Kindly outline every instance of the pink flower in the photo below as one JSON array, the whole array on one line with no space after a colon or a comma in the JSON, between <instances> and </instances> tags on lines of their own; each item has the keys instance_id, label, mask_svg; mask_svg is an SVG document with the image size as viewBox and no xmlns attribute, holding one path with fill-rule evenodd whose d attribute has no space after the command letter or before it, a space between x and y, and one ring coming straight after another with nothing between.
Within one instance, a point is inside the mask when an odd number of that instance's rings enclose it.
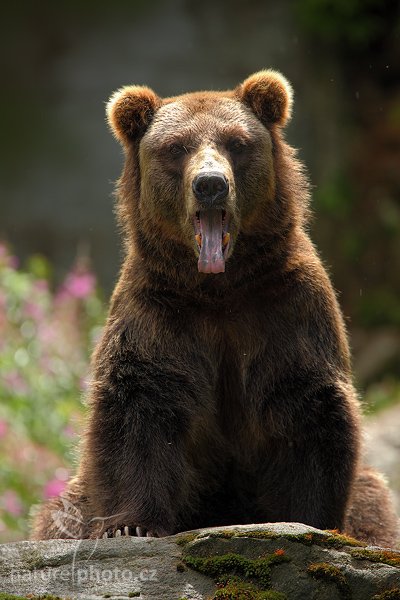
<instances>
[{"instance_id":1,"label":"pink flower","mask_svg":"<svg viewBox=\"0 0 400 600\"><path fill-rule=\"evenodd\" d=\"M93 291L95 287L96 282L96 278L92 273L88 272L84 272L72 271L67 277L64 283L64 290L69 293L69 295L76 298L81 299L88 297Z\"/></svg>"},{"instance_id":2,"label":"pink flower","mask_svg":"<svg viewBox=\"0 0 400 600\"><path fill-rule=\"evenodd\" d=\"M38 337L43 345L49 344L57 339L57 330L55 325L50 322L48 323L42 321L38 330ZM44 363L44 367L48 366L49 361L47 356L45 354Z\"/></svg>"},{"instance_id":3,"label":"pink flower","mask_svg":"<svg viewBox=\"0 0 400 600\"><path fill-rule=\"evenodd\" d=\"M8 266L15 270L18 269L20 260L15 256L14 255L10 255L8 261Z\"/></svg>"},{"instance_id":4,"label":"pink flower","mask_svg":"<svg viewBox=\"0 0 400 600\"><path fill-rule=\"evenodd\" d=\"M42 292L46 292L49 290L49 286L47 280L43 279L39 279L35 281L34 286L37 291Z\"/></svg>"},{"instance_id":5,"label":"pink flower","mask_svg":"<svg viewBox=\"0 0 400 600\"><path fill-rule=\"evenodd\" d=\"M0 420L0 439L5 437L8 432L8 423L4 420Z\"/></svg>"},{"instance_id":6,"label":"pink flower","mask_svg":"<svg viewBox=\"0 0 400 600\"><path fill-rule=\"evenodd\" d=\"M3 381L8 389L16 394L22 394L26 393L29 389L23 377L16 371L13 371L3 376Z\"/></svg>"},{"instance_id":7,"label":"pink flower","mask_svg":"<svg viewBox=\"0 0 400 600\"><path fill-rule=\"evenodd\" d=\"M9 249L7 247L4 243L0 243L0 264L6 267L10 267L15 270L18 266L19 262L17 258L17 257L10 255Z\"/></svg>"},{"instance_id":8,"label":"pink flower","mask_svg":"<svg viewBox=\"0 0 400 600\"><path fill-rule=\"evenodd\" d=\"M22 505L20 500L16 493L11 490L7 490L3 495L0 500L1 504L6 512L14 516L19 516L22 512Z\"/></svg>"},{"instance_id":9,"label":"pink flower","mask_svg":"<svg viewBox=\"0 0 400 600\"><path fill-rule=\"evenodd\" d=\"M26 315L34 320L39 321L43 318L45 312L43 306L41 306L38 302L29 301L25 303L25 313Z\"/></svg>"},{"instance_id":10,"label":"pink flower","mask_svg":"<svg viewBox=\"0 0 400 600\"><path fill-rule=\"evenodd\" d=\"M53 479L48 481L44 488L44 495L45 499L50 499L50 498L59 496L66 488L66 482L59 479Z\"/></svg>"}]
</instances>

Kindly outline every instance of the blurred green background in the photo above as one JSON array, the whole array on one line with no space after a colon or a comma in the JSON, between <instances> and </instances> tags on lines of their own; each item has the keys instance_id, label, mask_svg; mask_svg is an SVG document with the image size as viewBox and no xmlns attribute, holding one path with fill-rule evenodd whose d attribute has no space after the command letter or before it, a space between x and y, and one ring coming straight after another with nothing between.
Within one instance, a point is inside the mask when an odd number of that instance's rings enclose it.
<instances>
[{"instance_id":1,"label":"blurred green background","mask_svg":"<svg viewBox=\"0 0 400 600\"><path fill-rule=\"evenodd\" d=\"M29 506L41 499L61 492L76 459L76 444L84 415L84 392L90 353L103 323L107 300L118 272L122 254L113 215L112 188L122 166L122 153L107 129L104 119L105 102L113 90L128 83L148 84L163 96L196 89L233 87L251 73L266 66L283 71L295 88L295 115L287 130L287 139L297 148L309 171L313 189L312 235L331 274L345 314L353 345L356 380L368 413L400 401L400 3L393 0L305 0L188 1L52 2L39 2L12 3L2 7L0 205L0 542L26 537Z\"/></svg>"}]
</instances>

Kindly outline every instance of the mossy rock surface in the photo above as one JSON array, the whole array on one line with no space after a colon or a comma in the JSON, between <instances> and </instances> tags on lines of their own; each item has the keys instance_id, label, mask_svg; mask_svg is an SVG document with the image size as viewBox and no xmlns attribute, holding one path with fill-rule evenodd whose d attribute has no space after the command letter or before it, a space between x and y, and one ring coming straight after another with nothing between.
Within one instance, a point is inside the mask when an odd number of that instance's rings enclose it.
<instances>
[{"instance_id":1,"label":"mossy rock surface","mask_svg":"<svg viewBox=\"0 0 400 600\"><path fill-rule=\"evenodd\" d=\"M18 597L31 600L98 600L102 598L158 600L397 600L400 588L400 552L366 547L355 540L330 532L324 532L305 525L293 523L225 527L189 532L162 539L140 538L121 538L93 541L61 540L5 544L0 546L0 600L14 600Z\"/></svg>"}]
</instances>

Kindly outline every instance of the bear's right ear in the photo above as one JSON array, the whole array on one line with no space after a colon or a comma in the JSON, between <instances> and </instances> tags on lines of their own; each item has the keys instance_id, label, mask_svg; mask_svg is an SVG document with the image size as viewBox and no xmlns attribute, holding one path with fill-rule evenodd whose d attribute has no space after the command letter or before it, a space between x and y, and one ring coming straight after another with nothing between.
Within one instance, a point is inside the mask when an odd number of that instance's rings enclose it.
<instances>
[{"instance_id":1,"label":"bear's right ear","mask_svg":"<svg viewBox=\"0 0 400 600\"><path fill-rule=\"evenodd\" d=\"M127 86L117 90L111 97L106 108L108 122L116 138L123 144L138 139L143 135L150 123L156 111L161 105L161 100L150 88L142 86Z\"/></svg>"}]
</instances>

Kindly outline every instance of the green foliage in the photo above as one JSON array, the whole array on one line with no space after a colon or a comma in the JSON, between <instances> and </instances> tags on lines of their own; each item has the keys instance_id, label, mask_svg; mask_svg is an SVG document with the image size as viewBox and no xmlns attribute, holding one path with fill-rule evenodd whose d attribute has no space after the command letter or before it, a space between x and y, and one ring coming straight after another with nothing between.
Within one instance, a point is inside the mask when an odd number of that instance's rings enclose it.
<instances>
[{"instance_id":1,"label":"green foliage","mask_svg":"<svg viewBox=\"0 0 400 600\"><path fill-rule=\"evenodd\" d=\"M400 211L394 199L384 192L374 201L359 197L359 191L344 172L339 170L315 190L313 200L316 216L313 225L313 236L324 257L333 268L333 279L336 286L341 292L341 299L353 322L370 329L383 326L400 327L400 315L399 288L397 275L398 261L397 245L400 232ZM376 265L381 265L380 271Z\"/></svg>"},{"instance_id":2,"label":"green foliage","mask_svg":"<svg viewBox=\"0 0 400 600\"><path fill-rule=\"evenodd\" d=\"M395 291L388 288L379 287L372 290L366 295L360 297L359 304L359 313L361 322L367 327L386 325L393 325L400 328L400 301Z\"/></svg>"},{"instance_id":3,"label":"green foliage","mask_svg":"<svg viewBox=\"0 0 400 600\"><path fill-rule=\"evenodd\" d=\"M348 218L354 197L353 191L349 180L342 172L338 172L333 176L325 181L323 186L316 189L314 196L314 204L317 209L323 216L330 217L335 217Z\"/></svg>"},{"instance_id":4,"label":"green foliage","mask_svg":"<svg viewBox=\"0 0 400 600\"><path fill-rule=\"evenodd\" d=\"M364 411L367 415L373 414L390 407L396 404L400 403L400 382L393 378L387 377L381 381L372 383L365 392L363 397Z\"/></svg>"},{"instance_id":5,"label":"green foliage","mask_svg":"<svg viewBox=\"0 0 400 600\"><path fill-rule=\"evenodd\" d=\"M45 260L35 255L29 262L27 270L18 269L15 260L4 246L0 245L0 517L0 540L8 540L27 535L27 519L30 506L44 498L56 495L62 490L70 474L69 469L73 461L72 447L81 426L83 411L82 395L88 375L88 356L104 318L103 304L95 290L95 278L82 263L77 265L67 277L60 289L55 292L51 291L49 279L52 270Z\"/></svg>"},{"instance_id":6,"label":"green foliage","mask_svg":"<svg viewBox=\"0 0 400 600\"><path fill-rule=\"evenodd\" d=\"M385 10L393 4L390 0L300 0L295 6L300 20L305 29L326 41L344 43L353 48L362 48L384 35L386 25Z\"/></svg>"}]
</instances>

